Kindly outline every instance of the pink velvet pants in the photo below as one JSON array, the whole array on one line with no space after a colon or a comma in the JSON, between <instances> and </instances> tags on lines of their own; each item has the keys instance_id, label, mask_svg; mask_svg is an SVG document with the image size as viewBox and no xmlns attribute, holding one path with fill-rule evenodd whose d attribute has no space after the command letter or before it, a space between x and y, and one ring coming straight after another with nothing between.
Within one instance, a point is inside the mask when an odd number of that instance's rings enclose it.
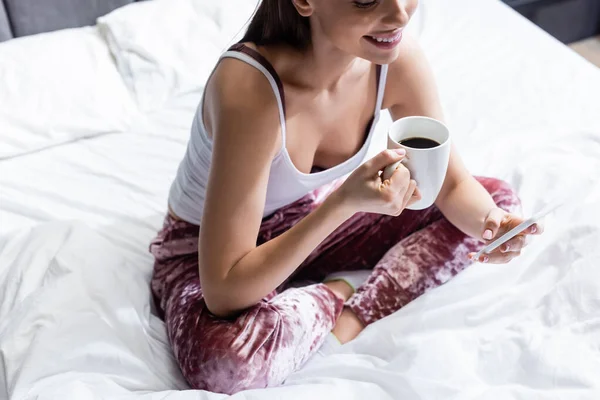
<instances>
[{"instance_id":1,"label":"pink velvet pants","mask_svg":"<svg viewBox=\"0 0 600 400\"><path fill-rule=\"evenodd\" d=\"M425 292L443 284L470 264L467 254L481 249L482 242L465 235L444 218L436 206L422 211L405 210L399 217L362 213L355 214L319 245L287 281L257 304L233 319L220 319L209 313L204 302L198 270L198 226L167 217L161 230L149 247L156 260L151 284L156 303L165 320L169 338L183 375L193 388L230 394L246 389L278 385L312 356L332 329L344 306L349 307L366 326L396 311ZM257 240L259 245L285 232L319 205L336 184L316 190L294 203L280 209L263 220ZM372 269L370 277L345 304L320 282L329 273L357 269ZM518 197L506 183L492 178L477 178L492 196L498 206L508 211L515 211L520 205ZM307 282L317 282L303 286Z\"/></svg>"}]
</instances>

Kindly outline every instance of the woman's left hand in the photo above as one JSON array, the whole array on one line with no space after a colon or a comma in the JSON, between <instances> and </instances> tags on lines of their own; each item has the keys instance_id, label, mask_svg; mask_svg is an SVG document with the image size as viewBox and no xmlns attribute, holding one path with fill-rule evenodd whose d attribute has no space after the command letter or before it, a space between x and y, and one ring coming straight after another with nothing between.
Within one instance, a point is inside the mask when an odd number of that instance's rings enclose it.
<instances>
[{"instance_id":1,"label":"woman's left hand","mask_svg":"<svg viewBox=\"0 0 600 400\"><path fill-rule=\"evenodd\" d=\"M470 253L468 257L472 260L487 263L501 264L510 262L514 258L519 256L523 248L529 244L529 235L539 235L543 233L544 227L542 222L537 222L493 251L488 254L484 254L477 260L473 259L476 253ZM494 208L489 213L484 223L482 237L486 245L498 238L524 221L524 218L517 215L509 213L499 208Z\"/></svg>"}]
</instances>

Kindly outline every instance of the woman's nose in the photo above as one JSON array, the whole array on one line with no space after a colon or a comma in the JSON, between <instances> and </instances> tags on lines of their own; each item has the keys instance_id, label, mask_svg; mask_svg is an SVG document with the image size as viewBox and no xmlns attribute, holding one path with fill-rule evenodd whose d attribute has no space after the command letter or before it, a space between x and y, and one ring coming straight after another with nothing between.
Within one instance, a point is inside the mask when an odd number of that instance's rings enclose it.
<instances>
[{"instance_id":1,"label":"woman's nose","mask_svg":"<svg viewBox=\"0 0 600 400\"><path fill-rule=\"evenodd\" d=\"M387 22L392 23L397 26L402 27L406 26L408 23L417 6L418 0L393 0L386 3L389 5L389 9L387 12Z\"/></svg>"}]
</instances>

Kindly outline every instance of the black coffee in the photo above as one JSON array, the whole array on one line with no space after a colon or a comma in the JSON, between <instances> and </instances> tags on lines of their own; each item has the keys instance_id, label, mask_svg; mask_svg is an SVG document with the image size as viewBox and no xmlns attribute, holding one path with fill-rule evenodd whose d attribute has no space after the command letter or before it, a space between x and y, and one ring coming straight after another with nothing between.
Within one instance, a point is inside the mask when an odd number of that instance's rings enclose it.
<instances>
[{"instance_id":1,"label":"black coffee","mask_svg":"<svg viewBox=\"0 0 600 400\"><path fill-rule=\"evenodd\" d=\"M415 137L411 138L405 139L399 142L401 144L408 147L419 149L427 149L436 147L441 144L431 139L425 138Z\"/></svg>"}]
</instances>

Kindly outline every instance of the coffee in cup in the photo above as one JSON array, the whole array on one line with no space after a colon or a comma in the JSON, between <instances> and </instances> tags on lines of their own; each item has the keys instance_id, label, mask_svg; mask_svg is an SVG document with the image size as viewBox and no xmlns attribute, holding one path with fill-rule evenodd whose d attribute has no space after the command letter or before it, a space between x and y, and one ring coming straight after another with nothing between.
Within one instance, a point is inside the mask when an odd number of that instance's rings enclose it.
<instances>
[{"instance_id":1,"label":"coffee in cup","mask_svg":"<svg viewBox=\"0 0 600 400\"><path fill-rule=\"evenodd\" d=\"M408 147L420 149L424 149L433 148L438 146L441 144L434 140L422 137L410 137L412 138L405 139L400 141L399 144Z\"/></svg>"},{"instance_id":2,"label":"coffee in cup","mask_svg":"<svg viewBox=\"0 0 600 400\"><path fill-rule=\"evenodd\" d=\"M412 210L419 210L427 208L434 204L444 182L448 166L451 147L450 134L448 128L441 122L432 118L417 116L412 116L397 120L391 126L388 133L388 149L395 149L402 148L406 150L406 156L401 162L410 172L411 178L415 180L423 198L406 208ZM382 179L389 179L400 163L400 161L385 168L382 175Z\"/></svg>"}]
</instances>

